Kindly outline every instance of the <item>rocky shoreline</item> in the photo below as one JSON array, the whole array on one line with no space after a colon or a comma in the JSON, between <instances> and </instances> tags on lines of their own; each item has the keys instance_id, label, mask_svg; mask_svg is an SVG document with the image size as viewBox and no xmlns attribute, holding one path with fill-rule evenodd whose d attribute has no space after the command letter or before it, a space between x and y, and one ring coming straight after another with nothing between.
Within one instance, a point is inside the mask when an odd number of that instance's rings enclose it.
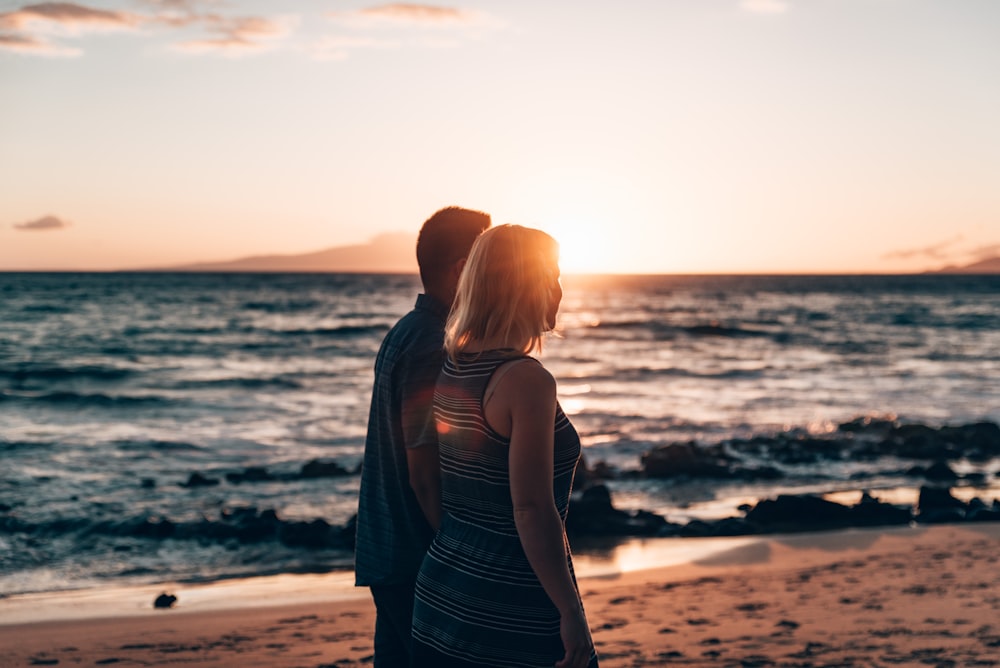
<instances>
[{"instance_id":1,"label":"rocky shoreline","mask_svg":"<svg viewBox=\"0 0 1000 668\"><path fill-rule=\"evenodd\" d=\"M840 424L828 434L818 436L797 430L747 439L732 439L710 444L689 441L662 445L642 455L640 470L619 472L601 462L581 468L567 522L569 537L608 536L713 537L828 530L844 528L956 522L1000 521L1000 498L960 500L951 493L952 486L983 486L1000 477L1000 470L990 470L1000 456L1000 426L989 421L937 428L922 424L902 424L895 420L864 417ZM738 508L744 514L711 521L696 519L683 524L669 522L658 514L644 510L621 510L615 507L607 481L638 478L652 478L683 482L694 480L733 481L780 481L794 468L821 468L825 462L900 463L895 469L873 467L853 473L841 486L862 492L859 503L849 506L828 500L817 494L783 494ZM920 494L916 506L887 503L863 488L866 480L888 476L912 480ZM952 465L961 461L967 470L959 474Z\"/></svg>"},{"instance_id":2,"label":"rocky shoreline","mask_svg":"<svg viewBox=\"0 0 1000 668\"><path fill-rule=\"evenodd\" d=\"M816 531L857 527L1000 521L1000 498L957 499L953 489L981 489L995 493L1000 472L1000 427L991 421L937 428L921 424L904 424L888 419L857 418L819 436L801 430L714 443L681 442L665 444L643 454L640 468L619 471L601 461L579 467L566 528L574 545L594 539L641 537L714 537ZM196 519L178 520L146 513L109 517L66 516L32 520L15 505L0 504L0 534L31 551L54 539L68 539L99 552L145 554L154 552L159 541L180 541L199 548L218 546L243 565L250 556L243 551L270 553L268 572L319 571L349 568L354 544L354 516L342 524L324 518L285 520L276 509L222 502L217 509ZM615 507L614 487L634 481L659 481L672 487L694 482L716 487L751 482L762 492L754 502L735 508L731 517L673 522L651 510ZM201 490L224 497L246 485L312 484L336 478L348 479L360 472L332 461L310 460L294 470L271 471L261 466L188 472L187 479L167 482L145 477L138 481L141 487L163 489L173 487L197 496ZM868 485L874 478L901 480L920 497L913 505L892 504L878 498L878 489ZM851 506L832 501L809 488L860 492L860 501ZM834 463L860 463L848 477L827 475ZM805 493L767 493L782 486L803 489Z\"/></svg>"}]
</instances>

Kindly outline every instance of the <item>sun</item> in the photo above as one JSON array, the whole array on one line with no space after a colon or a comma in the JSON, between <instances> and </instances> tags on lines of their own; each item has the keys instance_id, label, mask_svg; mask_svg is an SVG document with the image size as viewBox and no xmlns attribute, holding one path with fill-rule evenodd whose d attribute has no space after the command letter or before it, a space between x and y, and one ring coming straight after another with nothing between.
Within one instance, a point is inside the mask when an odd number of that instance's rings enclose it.
<instances>
[{"instance_id":1,"label":"sun","mask_svg":"<svg viewBox=\"0 0 1000 668\"><path fill-rule=\"evenodd\" d=\"M642 219L636 207L644 200L634 192L634 187L602 169L563 165L533 172L509 194L504 204L496 209L514 215L498 217L504 220L542 229L553 236L560 245L560 267L563 273L629 273L634 271L634 249L627 248L627 241L635 238L623 233L623 223Z\"/></svg>"},{"instance_id":2,"label":"sun","mask_svg":"<svg viewBox=\"0 0 1000 668\"><path fill-rule=\"evenodd\" d=\"M546 221L539 226L554 237L559 244L560 250L560 270L567 274L592 273L612 273L621 271L621 262L607 223L593 218L587 218L577 215L558 216L553 221Z\"/></svg>"}]
</instances>

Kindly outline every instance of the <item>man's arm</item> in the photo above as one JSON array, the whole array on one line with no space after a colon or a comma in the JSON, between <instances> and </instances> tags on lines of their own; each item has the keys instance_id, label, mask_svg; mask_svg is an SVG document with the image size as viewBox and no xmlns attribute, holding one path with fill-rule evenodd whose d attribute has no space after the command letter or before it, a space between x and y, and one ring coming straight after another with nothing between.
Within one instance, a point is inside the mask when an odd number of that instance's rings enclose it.
<instances>
[{"instance_id":1,"label":"man's arm","mask_svg":"<svg viewBox=\"0 0 1000 668\"><path fill-rule=\"evenodd\" d=\"M437 443L426 443L416 447L408 447L406 451L410 485L425 516L432 529L437 531L440 525L441 517L441 487L438 448Z\"/></svg>"},{"instance_id":2,"label":"man's arm","mask_svg":"<svg viewBox=\"0 0 1000 668\"><path fill-rule=\"evenodd\" d=\"M401 379L402 395L402 420L404 444L408 470L408 480L427 522L436 531L440 525L441 515L441 489L436 422L433 413L433 397L437 379L443 363L443 350L432 349L425 352L412 352Z\"/></svg>"}]
</instances>

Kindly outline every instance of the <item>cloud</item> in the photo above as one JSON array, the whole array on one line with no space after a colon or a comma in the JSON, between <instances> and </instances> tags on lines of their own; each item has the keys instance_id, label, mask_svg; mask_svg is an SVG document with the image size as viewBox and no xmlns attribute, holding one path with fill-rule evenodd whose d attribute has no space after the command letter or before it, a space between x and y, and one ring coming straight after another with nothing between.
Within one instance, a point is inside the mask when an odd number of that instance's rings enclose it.
<instances>
[{"instance_id":1,"label":"cloud","mask_svg":"<svg viewBox=\"0 0 1000 668\"><path fill-rule=\"evenodd\" d=\"M57 45L39 37L23 34L8 34L0 33L0 50L3 50L31 55L73 57L78 56L83 52L79 49Z\"/></svg>"},{"instance_id":2,"label":"cloud","mask_svg":"<svg viewBox=\"0 0 1000 668\"><path fill-rule=\"evenodd\" d=\"M0 49L30 55L61 56L80 56L85 52L74 44L66 44L64 39L88 33L127 30L167 37L170 50L186 53L237 56L278 48L296 29L301 18L297 15L240 15L232 13L238 4L228 0L133 0L138 6L135 12L109 10L71 2L46 2L24 5L15 10L0 13ZM428 48L453 48L480 37L482 31L504 26L502 22L482 12L457 7L410 3L390 3L350 10L330 12L324 15L353 34L328 36L297 48L320 60L343 60L352 51L360 49L415 47ZM399 31L387 38L386 33L362 35L362 31Z\"/></svg>"},{"instance_id":3,"label":"cloud","mask_svg":"<svg viewBox=\"0 0 1000 668\"><path fill-rule=\"evenodd\" d=\"M56 29L63 32L75 33L82 30L102 30L129 29L141 22L140 17L134 14L93 8L73 3L41 3L24 6L17 10L0 14L0 28L17 31L30 30L49 30Z\"/></svg>"},{"instance_id":4,"label":"cloud","mask_svg":"<svg viewBox=\"0 0 1000 668\"><path fill-rule=\"evenodd\" d=\"M232 15L208 10L229 5L213 0L145 0L146 12L136 13L98 9L75 3L43 3L26 5L16 10L0 14L0 49L35 55L79 56L83 53L81 49L56 44L45 36L77 36L83 33L116 30L131 30L143 27L177 32L187 30L201 31L200 35L175 42L172 49L192 53L208 52L237 55L273 48L277 42L291 33L297 23L297 17L284 16L273 18Z\"/></svg>"},{"instance_id":5,"label":"cloud","mask_svg":"<svg viewBox=\"0 0 1000 668\"><path fill-rule=\"evenodd\" d=\"M369 7L355 10L327 12L327 16L335 22L360 27L409 27L441 29L496 27L501 23L485 13L460 8L404 3L396 3Z\"/></svg>"},{"instance_id":6,"label":"cloud","mask_svg":"<svg viewBox=\"0 0 1000 668\"><path fill-rule=\"evenodd\" d=\"M462 24L473 20L473 15L469 12L454 8L426 5L402 3L397 3L361 9L357 12L361 17L375 20L408 23L445 25Z\"/></svg>"},{"instance_id":7,"label":"cloud","mask_svg":"<svg viewBox=\"0 0 1000 668\"><path fill-rule=\"evenodd\" d=\"M216 14L206 14L177 18L174 25L195 25L203 28L212 36L202 39L197 39L174 43L173 49L189 53L201 53L212 52L228 55L239 55L266 50L275 46L277 42L291 34L298 21L297 17L290 16L274 18L267 18L251 16L229 17Z\"/></svg>"},{"instance_id":8,"label":"cloud","mask_svg":"<svg viewBox=\"0 0 1000 668\"><path fill-rule=\"evenodd\" d=\"M73 3L61 3L57 2L26 5L17 10L0 13L0 49L34 55L59 56L77 56L82 54L81 49L59 45L45 36L77 36L89 32L103 32L135 29L142 21L141 16L131 13L97 9Z\"/></svg>"},{"instance_id":9,"label":"cloud","mask_svg":"<svg viewBox=\"0 0 1000 668\"><path fill-rule=\"evenodd\" d=\"M385 40L359 36L327 36L313 43L308 49L313 59L323 61L336 61L345 60L353 49L386 49L399 48L403 44L397 40Z\"/></svg>"},{"instance_id":10,"label":"cloud","mask_svg":"<svg viewBox=\"0 0 1000 668\"><path fill-rule=\"evenodd\" d=\"M352 10L327 12L327 17L333 22L356 33L362 31L377 31L382 36L393 29L396 39L388 40L380 38L364 37L352 42L352 38L330 36L316 43L309 49L314 58L324 60L344 60L352 50L367 48L394 48L409 47L432 48L457 48L465 41L479 39L484 30L503 28L505 24L496 18L482 12L452 7L407 3L393 3Z\"/></svg>"},{"instance_id":11,"label":"cloud","mask_svg":"<svg viewBox=\"0 0 1000 668\"><path fill-rule=\"evenodd\" d=\"M790 8L789 3L782 0L741 0L740 4L741 8L752 13L767 14L779 14L787 12Z\"/></svg>"},{"instance_id":12,"label":"cloud","mask_svg":"<svg viewBox=\"0 0 1000 668\"><path fill-rule=\"evenodd\" d=\"M16 229L24 231L39 231L64 229L70 226L70 222L52 215L47 215L37 219L21 223L16 223L12 226Z\"/></svg>"}]
</instances>

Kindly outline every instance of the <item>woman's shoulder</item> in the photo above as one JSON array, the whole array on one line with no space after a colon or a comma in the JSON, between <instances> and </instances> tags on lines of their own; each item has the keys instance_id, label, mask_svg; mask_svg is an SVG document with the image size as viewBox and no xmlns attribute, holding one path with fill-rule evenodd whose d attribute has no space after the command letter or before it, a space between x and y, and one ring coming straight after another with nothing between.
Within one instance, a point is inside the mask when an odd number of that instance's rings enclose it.
<instances>
[{"instance_id":1,"label":"woman's shoulder","mask_svg":"<svg viewBox=\"0 0 1000 668\"><path fill-rule=\"evenodd\" d=\"M528 393L536 396L540 394L550 394L554 395L556 383L551 373L535 358L528 356L520 356L504 363L498 368L498 372L503 371L508 382L500 385L506 385L507 390L522 393Z\"/></svg>"}]
</instances>

